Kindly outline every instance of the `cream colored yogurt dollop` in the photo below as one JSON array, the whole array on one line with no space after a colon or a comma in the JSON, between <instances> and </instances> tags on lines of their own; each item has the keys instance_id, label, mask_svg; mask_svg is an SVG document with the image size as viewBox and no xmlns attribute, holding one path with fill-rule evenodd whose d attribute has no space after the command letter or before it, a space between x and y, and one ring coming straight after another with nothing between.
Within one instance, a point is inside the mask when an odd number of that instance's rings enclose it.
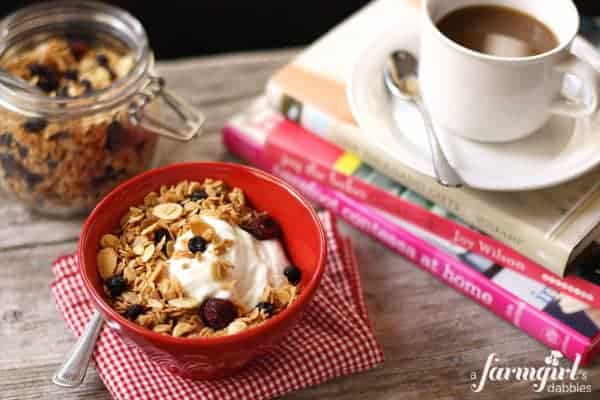
<instances>
[{"instance_id":1,"label":"cream colored yogurt dollop","mask_svg":"<svg viewBox=\"0 0 600 400\"><path fill-rule=\"evenodd\" d=\"M278 288L283 285L285 279L283 270L290 265L283 248L279 240L258 240L242 229L218 218L210 216L201 216L202 220L213 228L216 234L223 240L231 240L232 244L223 254L217 255L213 244L209 244L199 260L187 257L177 258L172 257L168 260L169 271L181 284L186 295L201 302L210 297L230 300L248 310L252 309L260 302L264 290L267 285ZM237 282L232 286L217 280L212 272L212 264L216 261L225 261L233 267L228 270L227 282L232 281ZM187 251L187 242L194 236L191 230L179 236L176 241L174 251Z\"/></svg>"}]
</instances>

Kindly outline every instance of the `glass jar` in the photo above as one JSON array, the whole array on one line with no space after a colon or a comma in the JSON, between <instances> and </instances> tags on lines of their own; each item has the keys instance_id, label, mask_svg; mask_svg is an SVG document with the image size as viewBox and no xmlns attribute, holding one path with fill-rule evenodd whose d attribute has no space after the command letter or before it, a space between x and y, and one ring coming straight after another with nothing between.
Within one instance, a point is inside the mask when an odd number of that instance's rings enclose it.
<instances>
[{"instance_id":1,"label":"glass jar","mask_svg":"<svg viewBox=\"0 0 600 400\"><path fill-rule=\"evenodd\" d=\"M24 77L48 93L34 94L0 84L0 186L27 206L45 214L67 216L89 211L104 195L120 182L150 167L157 145L157 134L180 140L189 140L198 133L203 122L202 115L166 89L164 81L154 72L154 58L145 32L139 21L125 11L102 3L83 1L60 1L45 3L25 8L0 21L0 69L23 71ZM169 106L181 120L167 125L159 115ZM103 88L89 90L94 79L110 79ZM80 69L73 73L66 64L76 59ZM82 52L96 51L95 59L87 60ZM106 53L117 68L106 67ZM46 72L49 64L52 74ZM81 71L88 76L83 80Z\"/></svg>"}]
</instances>

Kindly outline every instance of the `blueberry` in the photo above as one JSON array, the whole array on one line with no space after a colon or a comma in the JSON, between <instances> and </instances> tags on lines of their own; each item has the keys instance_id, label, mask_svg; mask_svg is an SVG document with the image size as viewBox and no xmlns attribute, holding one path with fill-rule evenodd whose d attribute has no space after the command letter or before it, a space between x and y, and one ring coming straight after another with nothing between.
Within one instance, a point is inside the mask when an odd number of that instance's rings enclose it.
<instances>
[{"instance_id":1,"label":"blueberry","mask_svg":"<svg viewBox=\"0 0 600 400\"><path fill-rule=\"evenodd\" d=\"M280 237L281 233L281 229L278 223L271 217L268 214L264 213L260 214L248 223L240 227L248 232L257 239L262 240L274 239Z\"/></svg>"},{"instance_id":2,"label":"blueberry","mask_svg":"<svg viewBox=\"0 0 600 400\"><path fill-rule=\"evenodd\" d=\"M16 171L20 169L20 166L12 154L6 153L2 153L4 154L0 154L0 164L5 172L6 176L13 176Z\"/></svg>"},{"instance_id":3,"label":"blueberry","mask_svg":"<svg viewBox=\"0 0 600 400\"><path fill-rule=\"evenodd\" d=\"M26 146L22 145L19 143L17 143L17 147L19 155L22 159L26 157L28 155L29 151L29 150Z\"/></svg>"},{"instance_id":4,"label":"blueberry","mask_svg":"<svg viewBox=\"0 0 600 400\"><path fill-rule=\"evenodd\" d=\"M197 201L205 199L209 196L208 195L204 189L200 189L191 193L190 198L193 201Z\"/></svg>"},{"instance_id":5,"label":"blueberry","mask_svg":"<svg viewBox=\"0 0 600 400\"><path fill-rule=\"evenodd\" d=\"M90 81L87 79L83 79L79 82L83 87L84 85L84 92L87 93L91 92L93 89L91 81Z\"/></svg>"},{"instance_id":6,"label":"blueberry","mask_svg":"<svg viewBox=\"0 0 600 400\"><path fill-rule=\"evenodd\" d=\"M261 311L263 311L267 317L269 317L273 315L274 311L274 307L272 303L266 302L259 302L256 307Z\"/></svg>"},{"instance_id":7,"label":"blueberry","mask_svg":"<svg viewBox=\"0 0 600 400\"><path fill-rule=\"evenodd\" d=\"M125 317L131 320L134 320L145 311L145 307L143 305L139 304L134 304L129 306L125 312Z\"/></svg>"},{"instance_id":8,"label":"blueberry","mask_svg":"<svg viewBox=\"0 0 600 400\"><path fill-rule=\"evenodd\" d=\"M58 161L51 158L48 158L46 162L47 165L50 170L54 169L58 166L59 162Z\"/></svg>"},{"instance_id":9,"label":"blueberry","mask_svg":"<svg viewBox=\"0 0 600 400\"><path fill-rule=\"evenodd\" d=\"M11 133L10 132L6 132L1 134L0 135L0 146L3 146L10 147L13 141L13 137Z\"/></svg>"},{"instance_id":10,"label":"blueberry","mask_svg":"<svg viewBox=\"0 0 600 400\"><path fill-rule=\"evenodd\" d=\"M32 188L38 184L43 180L43 176L32 172L28 170L23 167L21 167L21 174L27 183L29 188L31 189Z\"/></svg>"},{"instance_id":11,"label":"blueberry","mask_svg":"<svg viewBox=\"0 0 600 400\"><path fill-rule=\"evenodd\" d=\"M115 120L110 123L106 129L107 135L106 144L106 148L112 151L114 151L118 149L122 143L124 137L126 133L124 128L122 124L118 121Z\"/></svg>"},{"instance_id":12,"label":"blueberry","mask_svg":"<svg viewBox=\"0 0 600 400\"><path fill-rule=\"evenodd\" d=\"M72 69L68 69L70 70L66 70L63 74L63 77L68 80L73 81L77 81L79 76L79 74L78 70Z\"/></svg>"},{"instance_id":13,"label":"blueberry","mask_svg":"<svg viewBox=\"0 0 600 400\"><path fill-rule=\"evenodd\" d=\"M24 128L27 132L34 133L39 133L43 131L46 127L47 126L47 122L45 119L41 118L34 118L27 120L23 125L23 130Z\"/></svg>"},{"instance_id":14,"label":"blueberry","mask_svg":"<svg viewBox=\"0 0 600 400\"><path fill-rule=\"evenodd\" d=\"M107 66L109 61L107 56L104 54L101 53L96 56L96 59L99 65L103 66Z\"/></svg>"},{"instance_id":15,"label":"blueberry","mask_svg":"<svg viewBox=\"0 0 600 400\"><path fill-rule=\"evenodd\" d=\"M116 297L123 293L127 288L127 283L124 278L123 278L119 276L114 276L110 278L109 278L106 284L112 297Z\"/></svg>"},{"instance_id":16,"label":"blueberry","mask_svg":"<svg viewBox=\"0 0 600 400\"><path fill-rule=\"evenodd\" d=\"M154 240L155 244L158 244L164 238L168 238L165 240L168 240L169 236L169 234L168 230L164 228L160 228L154 232Z\"/></svg>"},{"instance_id":17,"label":"blueberry","mask_svg":"<svg viewBox=\"0 0 600 400\"><path fill-rule=\"evenodd\" d=\"M57 97L70 97L69 91L69 87L67 86L63 86L59 88L58 89L56 92Z\"/></svg>"},{"instance_id":18,"label":"blueberry","mask_svg":"<svg viewBox=\"0 0 600 400\"><path fill-rule=\"evenodd\" d=\"M237 316L237 311L235 306L231 301L223 299L213 298L209 298L200 306L200 315L205 325L215 330L219 330L228 326Z\"/></svg>"},{"instance_id":19,"label":"blueberry","mask_svg":"<svg viewBox=\"0 0 600 400\"><path fill-rule=\"evenodd\" d=\"M48 93L54 91L58 88L59 84L59 78L58 74L56 70L46 65L41 64L37 63L32 63L34 64L29 65L29 70L32 75L38 77L37 85L39 88Z\"/></svg>"},{"instance_id":20,"label":"blueberry","mask_svg":"<svg viewBox=\"0 0 600 400\"><path fill-rule=\"evenodd\" d=\"M284 274L290 283L295 286L298 285L301 280L302 275L302 271L298 268L292 265L287 267L284 270Z\"/></svg>"},{"instance_id":21,"label":"blueberry","mask_svg":"<svg viewBox=\"0 0 600 400\"><path fill-rule=\"evenodd\" d=\"M203 252L206 250L207 246L207 241L201 237L199 236L193 236L188 242L188 248L192 253Z\"/></svg>"}]
</instances>

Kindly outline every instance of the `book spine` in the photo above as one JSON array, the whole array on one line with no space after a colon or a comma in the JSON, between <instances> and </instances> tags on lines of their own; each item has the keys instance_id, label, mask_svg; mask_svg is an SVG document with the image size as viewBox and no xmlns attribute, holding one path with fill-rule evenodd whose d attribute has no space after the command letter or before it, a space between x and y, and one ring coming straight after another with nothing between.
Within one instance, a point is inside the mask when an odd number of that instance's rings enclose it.
<instances>
[{"instance_id":1,"label":"book spine","mask_svg":"<svg viewBox=\"0 0 600 400\"><path fill-rule=\"evenodd\" d=\"M523 224L518 219L489 207L469 197L462 197L456 193L449 197L440 186L433 180L395 162L391 162L382 157L381 152L367 141L359 138L360 132L354 126L340 122L326 113L311 105L300 101L288 95L275 82L270 82L267 86L266 94L269 104L288 118L315 134L333 142L339 146L358 155L387 176L392 177L411 189L462 218L467 222L514 249L558 276L564 276L572 250L548 240L541 231Z\"/></svg>"},{"instance_id":2,"label":"book spine","mask_svg":"<svg viewBox=\"0 0 600 400\"><path fill-rule=\"evenodd\" d=\"M591 343L589 339L523 301L450 255L445 253L399 226L387 220L384 216L346 196L317 182L306 179L271 165L265 156L245 160L266 169L292 184L309 198L326 208L358 229L378 240L389 248L431 274L441 281L464 294L551 348L559 350L568 358L574 359L578 353L582 356L582 363L587 361ZM224 142L230 151L242 157L259 154L260 144L254 143L234 128L226 127L224 131ZM243 151L249 147L253 151Z\"/></svg>"},{"instance_id":3,"label":"book spine","mask_svg":"<svg viewBox=\"0 0 600 400\"><path fill-rule=\"evenodd\" d=\"M324 184L368 205L381 209L403 220L420 227L460 247L483 256L502 266L543 283L555 290L564 293L596 308L600 308L600 287L577 276L567 276L562 279L503 244L488 236L473 230L461 223L429 211L424 205L418 205L399 196L400 193L391 193L373 184L347 173L353 169L360 168L361 160L352 155L344 152L336 146L310 133L300 126L283 118L273 111L261 113L251 121L235 121L230 123L231 129L249 130L256 127L256 135L261 137L264 144L255 149L244 148L238 151L253 152L245 159L255 159L259 156L265 158L262 163L270 163L280 169ZM393 186L397 192L403 188L397 184ZM312 149L310 153L303 150L308 148ZM415 200L416 195L412 194L410 198ZM445 215L445 210L437 209ZM405 190L402 195L410 192Z\"/></svg>"}]
</instances>

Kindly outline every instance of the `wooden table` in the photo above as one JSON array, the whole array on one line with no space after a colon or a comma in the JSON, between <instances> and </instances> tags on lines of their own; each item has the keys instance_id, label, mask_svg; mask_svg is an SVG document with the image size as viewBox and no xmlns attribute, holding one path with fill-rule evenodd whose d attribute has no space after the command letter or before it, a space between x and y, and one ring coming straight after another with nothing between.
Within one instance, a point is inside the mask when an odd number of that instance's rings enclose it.
<instances>
[{"instance_id":1,"label":"wooden table","mask_svg":"<svg viewBox=\"0 0 600 400\"><path fill-rule=\"evenodd\" d=\"M366 295L377 336L384 348L386 361L383 366L364 374L338 379L327 384L287 396L286 399L408 399L412 398L485 399L551 398L552 393L534 394L529 382L489 383L482 393L472 393L469 387L471 371L481 371L489 354L496 351L509 366L541 366L548 351L543 345L410 264L372 240L343 225L342 230L354 238ZM52 386L50 377L75 340L57 312L48 288L53 276L48 266L57 256L74 251L82 219L54 220L31 214L12 201L0 197L0 399L108 399L109 395L92 366L83 385L79 389L67 390ZM207 133L191 146L164 145L161 162L189 160L230 160L220 140L220 130L227 118L244 107L261 92L269 75L294 55L294 50L236 54L163 63L159 66L170 86L208 114ZM600 361L587 368L589 382L595 392L588 397L600 399Z\"/></svg>"}]
</instances>

